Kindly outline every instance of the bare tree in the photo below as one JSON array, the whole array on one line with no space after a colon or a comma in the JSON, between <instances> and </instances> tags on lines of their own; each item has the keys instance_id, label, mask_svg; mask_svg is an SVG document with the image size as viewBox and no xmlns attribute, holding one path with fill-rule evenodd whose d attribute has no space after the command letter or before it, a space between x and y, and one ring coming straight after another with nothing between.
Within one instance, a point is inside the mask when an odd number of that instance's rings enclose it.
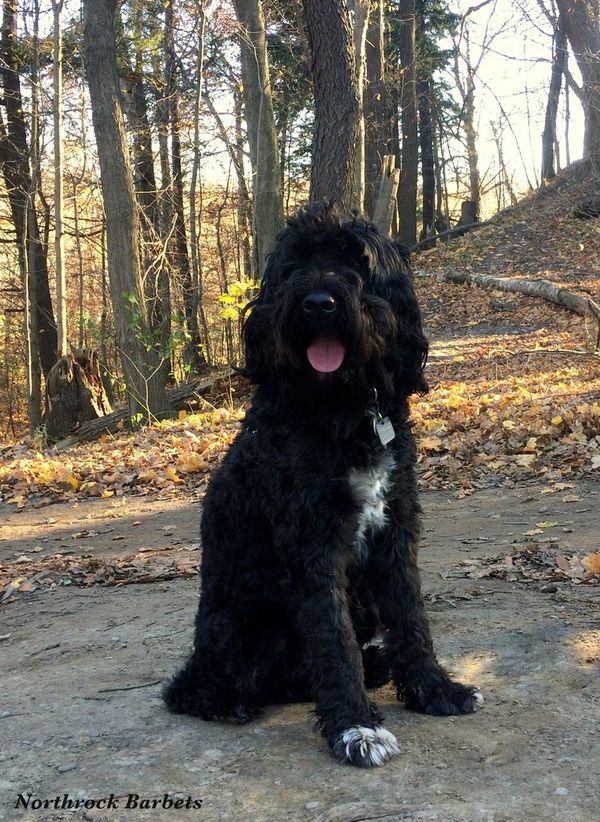
<instances>
[{"instance_id":1,"label":"bare tree","mask_svg":"<svg viewBox=\"0 0 600 822\"><path fill-rule=\"evenodd\" d=\"M461 223L469 223L479 220L481 193L481 176L479 167L478 140L475 103L476 79L480 67L494 40L500 35L508 24L504 17L495 29L491 25L496 15L497 0L484 0L467 9L462 17L458 33L452 38L454 47L453 76L462 101L462 111L466 142L469 173L469 199L462 204ZM469 22L469 17L491 4L493 4L481 34L478 53L473 53Z\"/></svg>"},{"instance_id":2,"label":"bare tree","mask_svg":"<svg viewBox=\"0 0 600 822\"><path fill-rule=\"evenodd\" d=\"M423 206L422 227L420 233L420 241L435 233L435 178L434 147L431 98L432 94L432 80L428 77L417 81L417 91L419 118L419 140L421 152L421 168L423 191Z\"/></svg>"},{"instance_id":3,"label":"bare tree","mask_svg":"<svg viewBox=\"0 0 600 822\"><path fill-rule=\"evenodd\" d=\"M548 99L546 107L544 127L542 138L542 152L541 175L542 180L548 180L554 177L556 173L555 162L555 146L557 141L556 130L556 122L562 81L567 59L567 39L565 23L562 12L560 10L554 21L552 65Z\"/></svg>"},{"instance_id":4,"label":"bare tree","mask_svg":"<svg viewBox=\"0 0 600 822\"><path fill-rule=\"evenodd\" d=\"M585 118L584 145L584 157L591 160L596 169L600 169L600 5L597 0L557 0L558 9L563 18L566 33L574 53L582 78L581 97Z\"/></svg>"},{"instance_id":5,"label":"bare tree","mask_svg":"<svg viewBox=\"0 0 600 822\"><path fill-rule=\"evenodd\" d=\"M159 360L152 345L144 294L139 247L139 221L124 125L123 105L117 68L115 28L116 0L84 0L84 50L93 121L99 159L106 225L107 250L110 287L118 345L127 387L130 414L135 420L139 415L145 419L164 416L169 410Z\"/></svg>"},{"instance_id":6,"label":"bare tree","mask_svg":"<svg viewBox=\"0 0 600 822\"><path fill-rule=\"evenodd\" d=\"M144 291L148 308L148 320L161 348L166 351L171 334L171 258L172 214L169 209L168 226L161 232L161 212L154 163L154 148L147 93L146 60L144 45L143 28L146 21L143 4L132 4L131 18L133 58L121 62L122 86L126 92L126 112L131 133L131 144L134 169L134 182L138 204L140 208ZM170 358L165 358L162 367L164 379L168 379L171 368ZM166 153L164 159L168 168L168 146L165 138ZM170 184L167 194L171 195Z\"/></svg>"},{"instance_id":7,"label":"bare tree","mask_svg":"<svg viewBox=\"0 0 600 822\"><path fill-rule=\"evenodd\" d=\"M384 0L373 0L366 41L366 82L364 94L365 150L365 211L372 216L384 157L388 153L389 135L389 124L387 115L384 50Z\"/></svg>"},{"instance_id":8,"label":"bare tree","mask_svg":"<svg viewBox=\"0 0 600 822\"><path fill-rule=\"evenodd\" d=\"M27 128L19 74L19 59L17 53L17 0L4 0L0 45L0 74L2 81L4 106L6 111L6 123L0 126L0 163L9 200L17 247L22 272L28 271L31 306L31 334L36 337L42 371L46 376L56 360L57 343L56 328L50 293L45 243L40 235L37 214L32 205L32 197L34 190L29 162L30 154L27 137Z\"/></svg>"},{"instance_id":9,"label":"bare tree","mask_svg":"<svg viewBox=\"0 0 600 822\"><path fill-rule=\"evenodd\" d=\"M54 190L55 212L55 266L56 288L57 354L64 357L68 352L67 305L67 293L64 254L63 201L63 130L62 126L63 106L62 102L63 92L63 76L61 14L63 9L63 0L52 0L53 18L53 82L54 104Z\"/></svg>"},{"instance_id":10,"label":"bare tree","mask_svg":"<svg viewBox=\"0 0 600 822\"><path fill-rule=\"evenodd\" d=\"M311 199L328 199L337 201L342 210L349 210L355 206L355 156L359 116L359 107L352 32L346 0L304 0L307 31L311 50L315 109L315 125L312 154Z\"/></svg>"},{"instance_id":11,"label":"bare tree","mask_svg":"<svg viewBox=\"0 0 600 822\"><path fill-rule=\"evenodd\" d=\"M189 195L190 235L192 274L192 316L199 317L202 325L204 345L204 355L207 362L211 363L212 355L207 321L203 297L203 278L200 236L202 221L198 219L198 190L201 186L201 180L199 187L201 158L200 151L200 122L204 61L206 19L204 0L195 0L195 9L197 20L198 41L193 116L193 153L192 168Z\"/></svg>"},{"instance_id":12,"label":"bare tree","mask_svg":"<svg viewBox=\"0 0 600 822\"><path fill-rule=\"evenodd\" d=\"M358 122L355 165L355 206L361 214L364 210L365 204L366 147L365 142L366 137L364 103L367 78L366 69L366 42L371 4L370 0L351 0L351 8L353 12L353 34L358 103Z\"/></svg>"},{"instance_id":13,"label":"bare tree","mask_svg":"<svg viewBox=\"0 0 600 822\"><path fill-rule=\"evenodd\" d=\"M266 257L273 247L277 235L284 223L278 144L273 112L272 95L266 45L264 17L260 0L233 0L239 25L239 36L245 115L251 159L253 182L253 219L254 261L257 274L262 268Z\"/></svg>"},{"instance_id":14,"label":"bare tree","mask_svg":"<svg viewBox=\"0 0 600 822\"><path fill-rule=\"evenodd\" d=\"M192 276L187 240L186 221L184 211L184 187L182 161L179 89L175 43L175 13L174 0L164 3L164 43L167 102L171 141L172 199L174 222L175 248L175 266L180 275L188 339L185 349L185 360L192 373L198 373L204 362L198 324L197 304L193 297Z\"/></svg>"},{"instance_id":15,"label":"bare tree","mask_svg":"<svg viewBox=\"0 0 600 822\"><path fill-rule=\"evenodd\" d=\"M402 242L411 247L416 242L417 226L416 212L418 164L417 118L416 75L415 48L416 25L415 0L400 0L399 7L400 26L399 39L399 49L402 75L401 112L402 143L401 152L401 172L399 190L399 236Z\"/></svg>"}]
</instances>

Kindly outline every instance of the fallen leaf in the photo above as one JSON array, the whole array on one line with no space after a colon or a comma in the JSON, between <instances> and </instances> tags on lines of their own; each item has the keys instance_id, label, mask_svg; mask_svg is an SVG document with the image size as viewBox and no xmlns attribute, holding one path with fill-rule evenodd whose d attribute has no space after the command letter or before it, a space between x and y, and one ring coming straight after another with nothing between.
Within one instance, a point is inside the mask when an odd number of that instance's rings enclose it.
<instances>
[{"instance_id":1,"label":"fallen leaf","mask_svg":"<svg viewBox=\"0 0 600 822\"><path fill-rule=\"evenodd\" d=\"M595 552L587 555L583 557L581 561L583 566L593 575L600 575L600 552Z\"/></svg>"}]
</instances>

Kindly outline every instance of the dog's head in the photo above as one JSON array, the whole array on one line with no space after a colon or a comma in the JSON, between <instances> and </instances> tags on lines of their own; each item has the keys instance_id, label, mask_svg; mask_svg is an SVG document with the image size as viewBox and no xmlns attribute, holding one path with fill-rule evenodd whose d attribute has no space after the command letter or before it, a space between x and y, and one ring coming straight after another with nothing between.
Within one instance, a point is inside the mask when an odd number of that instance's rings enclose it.
<instances>
[{"instance_id":1,"label":"dog's head","mask_svg":"<svg viewBox=\"0 0 600 822\"><path fill-rule=\"evenodd\" d=\"M256 384L292 388L296 396L310 402L346 402L350 391L356 402L366 401L375 388L380 400L400 401L412 393L427 391L423 370L427 354L427 342L422 331L419 307L412 287L407 249L382 236L374 225L362 219L341 220L333 205L323 202L306 206L289 220L268 260L258 296L249 305L243 329L246 359L245 374Z\"/></svg>"}]
</instances>

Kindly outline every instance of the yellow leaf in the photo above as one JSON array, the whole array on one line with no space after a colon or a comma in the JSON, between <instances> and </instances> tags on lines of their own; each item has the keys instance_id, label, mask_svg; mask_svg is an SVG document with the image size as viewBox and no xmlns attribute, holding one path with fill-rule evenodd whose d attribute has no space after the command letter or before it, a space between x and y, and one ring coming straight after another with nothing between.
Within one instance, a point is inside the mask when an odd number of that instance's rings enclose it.
<instances>
[{"instance_id":1,"label":"yellow leaf","mask_svg":"<svg viewBox=\"0 0 600 822\"><path fill-rule=\"evenodd\" d=\"M600 552L595 552L589 554L582 558L581 563L586 567L588 571L594 575L600 575Z\"/></svg>"},{"instance_id":2,"label":"yellow leaf","mask_svg":"<svg viewBox=\"0 0 600 822\"><path fill-rule=\"evenodd\" d=\"M221 312L221 317L224 319L237 319L239 315L237 310L232 307L225 307Z\"/></svg>"},{"instance_id":3,"label":"yellow leaf","mask_svg":"<svg viewBox=\"0 0 600 822\"><path fill-rule=\"evenodd\" d=\"M442 449L443 444L441 439L437 437L425 437L420 440L420 446L423 450L438 451Z\"/></svg>"},{"instance_id":4,"label":"yellow leaf","mask_svg":"<svg viewBox=\"0 0 600 822\"><path fill-rule=\"evenodd\" d=\"M541 521L536 523L536 527L544 529L546 528L555 527L559 525L559 521Z\"/></svg>"},{"instance_id":5,"label":"yellow leaf","mask_svg":"<svg viewBox=\"0 0 600 822\"><path fill-rule=\"evenodd\" d=\"M515 460L516 464L522 467L528 467L532 464L535 459L536 455L531 453L520 454L515 456Z\"/></svg>"},{"instance_id":6,"label":"yellow leaf","mask_svg":"<svg viewBox=\"0 0 600 822\"><path fill-rule=\"evenodd\" d=\"M535 453L537 449L537 437L531 437L523 448L523 452L528 453Z\"/></svg>"},{"instance_id":7,"label":"yellow leaf","mask_svg":"<svg viewBox=\"0 0 600 822\"><path fill-rule=\"evenodd\" d=\"M186 420L188 416L188 412L184 410L180 410L178 413L178 421L182 421Z\"/></svg>"},{"instance_id":8,"label":"yellow leaf","mask_svg":"<svg viewBox=\"0 0 600 822\"><path fill-rule=\"evenodd\" d=\"M175 483L179 483L184 482L178 475L174 467L168 467L166 470L166 475L168 479Z\"/></svg>"},{"instance_id":9,"label":"yellow leaf","mask_svg":"<svg viewBox=\"0 0 600 822\"><path fill-rule=\"evenodd\" d=\"M67 477L67 481L75 491L79 489L81 482L79 478L73 474L71 474Z\"/></svg>"},{"instance_id":10,"label":"yellow leaf","mask_svg":"<svg viewBox=\"0 0 600 822\"><path fill-rule=\"evenodd\" d=\"M555 426L560 426L563 421L563 419L561 416L557 415L558 416L554 416L551 420L551 424Z\"/></svg>"},{"instance_id":11,"label":"yellow leaf","mask_svg":"<svg viewBox=\"0 0 600 822\"><path fill-rule=\"evenodd\" d=\"M191 453L186 460L178 465L180 471L187 473L192 473L204 470L206 467L206 459L195 453Z\"/></svg>"},{"instance_id":12,"label":"yellow leaf","mask_svg":"<svg viewBox=\"0 0 600 822\"><path fill-rule=\"evenodd\" d=\"M504 420L502 424L503 428L507 430L513 430L516 426L516 424L511 420Z\"/></svg>"}]
</instances>

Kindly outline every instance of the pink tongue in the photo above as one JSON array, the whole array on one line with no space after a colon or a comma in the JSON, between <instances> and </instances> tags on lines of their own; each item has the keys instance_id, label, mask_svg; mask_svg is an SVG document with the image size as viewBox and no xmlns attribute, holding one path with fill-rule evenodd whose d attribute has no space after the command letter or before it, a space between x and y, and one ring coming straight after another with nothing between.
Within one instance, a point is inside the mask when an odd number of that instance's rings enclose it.
<instances>
[{"instance_id":1,"label":"pink tongue","mask_svg":"<svg viewBox=\"0 0 600 822\"><path fill-rule=\"evenodd\" d=\"M312 367L318 372L327 373L335 371L341 366L345 356L345 348L335 337L323 335L316 338L314 342L307 348L307 357Z\"/></svg>"}]
</instances>

